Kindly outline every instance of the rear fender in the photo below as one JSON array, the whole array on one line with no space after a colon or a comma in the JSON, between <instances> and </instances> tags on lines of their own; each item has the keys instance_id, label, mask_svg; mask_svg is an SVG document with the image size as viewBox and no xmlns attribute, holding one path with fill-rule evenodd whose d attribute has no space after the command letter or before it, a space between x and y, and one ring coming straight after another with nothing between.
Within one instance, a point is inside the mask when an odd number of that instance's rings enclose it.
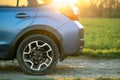
<instances>
[{"instance_id":1,"label":"rear fender","mask_svg":"<svg viewBox=\"0 0 120 80\"><path fill-rule=\"evenodd\" d=\"M50 27L45 25L35 25L28 27L21 31L12 42L13 42L9 49L9 50L6 56L8 56L7 59L12 59L16 57L16 54L17 48L22 40L26 37L33 34L39 34L42 32L38 32L39 31L42 31L40 30L45 31L50 33L56 38L58 38L56 39L60 42L58 43L62 43L62 37L58 31L53 28ZM61 50L62 52L62 48L61 45L59 45L61 48L60 52ZM33 31L37 31L37 32L36 32ZM43 32L42 34L44 34ZM11 56L12 55L14 56Z\"/></svg>"}]
</instances>

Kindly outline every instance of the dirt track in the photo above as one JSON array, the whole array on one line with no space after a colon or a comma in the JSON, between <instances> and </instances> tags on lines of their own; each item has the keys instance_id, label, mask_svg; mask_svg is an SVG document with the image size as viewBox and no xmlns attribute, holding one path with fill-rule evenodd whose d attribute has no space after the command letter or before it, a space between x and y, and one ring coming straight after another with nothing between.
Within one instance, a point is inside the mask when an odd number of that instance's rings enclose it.
<instances>
[{"instance_id":1,"label":"dirt track","mask_svg":"<svg viewBox=\"0 0 120 80\"><path fill-rule=\"evenodd\" d=\"M48 75L42 76L34 76L28 75L23 73L16 62L14 63L11 61L6 62L2 61L0 61L0 79L3 79L18 80L35 79L44 78L42 79L47 78L68 78L72 77L71 78L75 77L76 79L76 77L85 78L92 78L101 77L105 77L120 78L120 59L95 59L83 58L77 57L79 58L68 58L62 62L59 62L57 66L55 68L53 72Z\"/></svg>"}]
</instances>

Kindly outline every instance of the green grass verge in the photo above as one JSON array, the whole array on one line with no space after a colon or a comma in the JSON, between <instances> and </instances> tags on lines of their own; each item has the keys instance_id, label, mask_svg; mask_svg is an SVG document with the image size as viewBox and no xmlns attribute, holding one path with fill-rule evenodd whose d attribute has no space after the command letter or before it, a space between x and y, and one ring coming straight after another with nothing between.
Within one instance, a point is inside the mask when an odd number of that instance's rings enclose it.
<instances>
[{"instance_id":1,"label":"green grass verge","mask_svg":"<svg viewBox=\"0 0 120 80\"><path fill-rule=\"evenodd\" d=\"M83 24L85 28L85 44L84 55L93 57L97 57L112 58L112 57L115 58L120 58L120 19L104 18L81 18L80 23L81 21L82 26Z\"/></svg>"},{"instance_id":2,"label":"green grass verge","mask_svg":"<svg viewBox=\"0 0 120 80\"><path fill-rule=\"evenodd\" d=\"M92 50L94 49L88 49L90 48L86 49L86 47L83 52L83 56L91 57L92 58L111 58L109 59L113 58L111 59L116 58L120 59L120 50L112 49L107 50L107 49L102 50L100 49Z\"/></svg>"},{"instance_id":3,"label":"green grass verge","mask_svg":"<svg viewBox=\"0 0 120 80\"><path fill-rule=\"evenodd\" d=\"M120 80L120 78L40 78L38 79L25 79L28 80ZM13 80L11 79L0 79L1 80Z\"/></svg>"},{"instance_id":4,"label":"green grass verge","mask_svg":"<svg viewBox=\"0 0 120 80\"><path fill-rule=\"evenodd\" d=\"M106 49L113 49L120 50L120 19L116 19L102 18L82 18L80 21L83 26L84 24L85 30L85 48L94 49L94 50L99 49L103 50Z\"/></svg>"},{"instance_id":5,"label":"green grass verge","mask_svg":"<svg viewBox=\"0 0 120 80\"><path fill-rule=\"evenodd\" d=\"M0 80L13 80L11 79L1 79L0 77Z\"/></svg>"},{"instance_id":6,"label":"green grass verge","mask_svg":"<svg viewBox=\"0 0 120 80\"><path fill-rule=\"evenodd\" d=\"M76 78L72 80L120 80L120 78L82 78L84 79L80 78Z\"/></svg>"},{"instance_id":7,"label":"green grass verge","mask_svg":"<svg viewBox=\"0 0 120 80\"><path fill-rule=\"evenodd\" d=\"M26 79L29 80L54 80L56 79L48 78L41 78L37 79Z\"/></svg>"},{"instance_id":8,"label":"green grass verge","mask_svg":"<svg viewBox=\"0 0 120 80\"><path fill-rule=\"evenodd\" d=\"M45 79L41 78L39 79L26 79L29 80L120 80L120 78L47 78Z\"/></svg>"}]
</instances>

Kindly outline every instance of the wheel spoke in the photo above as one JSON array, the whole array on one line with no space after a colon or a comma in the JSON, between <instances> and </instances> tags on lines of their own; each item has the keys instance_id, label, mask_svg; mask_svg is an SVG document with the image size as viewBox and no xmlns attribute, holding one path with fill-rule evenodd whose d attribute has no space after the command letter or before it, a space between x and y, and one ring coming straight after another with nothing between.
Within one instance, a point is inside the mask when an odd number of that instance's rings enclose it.
<instances>
[{"instance_id":1,"label":"wheel spoke","mask_svg":"<svg viewBox=\"0 0 120 80\"><path fill-rule=\"evenodd\" d=\"M43 47L47 45L47 43L42 44L44 45L39 45L39 47Z\"/></svg>"},{"instance_id":2,"label":"wheel spoke","mask_svg":"<svg viewBox=\"0 0 120 80\"><path fill-rule=\"evenodd\" d=\"M28 52L23 52L24 56L26 54L31 54Z\"/></svg>"},{"instance_id":3,"label":"wheel spoke","mask_svg":"<svg viewBox=\"0 0 120 80\"><path fill-rule=\"evenodd\" d=\"M49 54L50 51L52 51L51 47L47 52L47 56L52 62L52 59Z\"/></svg>"},{"instance_id":4,"label":"wheel spoke","mask_svg":"<svg viewBox=\"0 0 120 80\"><path fill-rule=\"evenodd\" d=\"M28 44L28 46L27 46L29 48L29 51L28 52L25 52L25 50L24 50L23 54L25 55L25 54L30 54L31 51L31 44ZM25 49L26 49L26 48Z\"/></svg>"},{"instance_id":5,"label":"wheel spoke","mask_svg":"<svg viewBox=\"0 0 120 80\"><path fill-rule=\"evenodd\" d=\"M48 64L44 62L45 63L40 64L38 68L38 70L40 70L42 65L46 65L48 68L49 65Z\"/></svg>"},{"instance_id":6,"label":"wheel spoke","mask_svg":"<svg viewBox=\"0 0 120 80\"><path fill-rule=\"evenodd\" d=\"M32 69L34 64L31 60L24 60L27 64L28 62L31 63L30 69L31 68Z\"/></svg>"},{"instance_id":7,"label":"wheel spoke","mask_svg":"<svg viewBox=\"0 0 120 80\"><path fill-rule=\"evenodd\" d=\"M35 41L37 47L39 47L38 42L39 41Z\"/></svg>"}]
</instances>

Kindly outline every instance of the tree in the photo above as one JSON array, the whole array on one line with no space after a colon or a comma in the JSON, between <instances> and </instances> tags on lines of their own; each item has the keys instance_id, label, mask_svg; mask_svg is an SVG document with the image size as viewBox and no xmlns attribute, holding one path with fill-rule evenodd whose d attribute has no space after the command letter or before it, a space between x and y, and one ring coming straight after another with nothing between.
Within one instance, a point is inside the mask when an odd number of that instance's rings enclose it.
<instances>
[{"instance_id":1,"label":"tree","mask_svg":"<svg viewBox=\"0 0 120 80\"><path fill-rule=\"evenodd\" d=\"M78 0L78 3L76 4L78 7L82 17L120 17L120 0L89 0L88 4L87 2L86 4L86 0Z\"/></svg>"}]
</instances>

